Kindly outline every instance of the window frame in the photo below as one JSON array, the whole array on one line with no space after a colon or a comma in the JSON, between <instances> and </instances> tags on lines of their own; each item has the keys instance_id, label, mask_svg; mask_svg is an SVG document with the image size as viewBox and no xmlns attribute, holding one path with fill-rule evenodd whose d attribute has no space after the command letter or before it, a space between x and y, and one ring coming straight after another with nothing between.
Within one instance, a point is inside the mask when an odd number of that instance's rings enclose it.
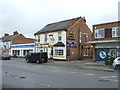
<instances>
[{"instance_id":1,"label":"window frame","mask_svg":"<svg viewBox=\"0 0 120 90\"><path fill-rule=\"evenodd\" d=\"M45 34L44 37L44 41L47 42L47 34Z\"/></svg>"},{"instance_id":2,"label":"window frame","mask_svg":"<svg viewBox=\"0 0 120 90\"><path fill-rule=\"evenodd\" d=\"M105 38L105 29L103 28L99 29L96 29L94 33L94 37L97 39L101 38ZM100 32L100 31L103 31L101 35Z\"/></svg>"},{"instance_id":3,"label":"window frame","mask_svg":"<svg viewBox=\"0 0 120 90\"><path fill-rule=\"evenodd\" d=\"M62 33L58 33L58 41L62 41Z\"/></svg>"},{"instance_id":4,"label":"window frame","mask_svg":"<svg viewBox=\"0 0 120 90\"><path fill-rule=\"evenodd\" d=\"M54 47L54 56L64 56L64 49L66 48L62 47Z\"/></svg>"},{"instance_id":5,"label":"window frame","mask_svg":"<svg viewBox=\"0 0 120 90\"><path fill-rule=\"evenodd\" d=\"M119 29L120 31L120 27L112 27L112 37L120 37L119 33L117 32L120 32ZM113 32L115 32L114 36L113 33Z\"/></svg>"}]
</instances>

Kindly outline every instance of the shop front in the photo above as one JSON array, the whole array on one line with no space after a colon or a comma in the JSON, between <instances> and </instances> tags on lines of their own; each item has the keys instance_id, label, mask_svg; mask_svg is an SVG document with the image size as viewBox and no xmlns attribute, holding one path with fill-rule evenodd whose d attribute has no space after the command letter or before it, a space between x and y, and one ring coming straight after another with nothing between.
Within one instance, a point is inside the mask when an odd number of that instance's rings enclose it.
<instances>
[{"instance_id":1,"label":"shop front","mask_svg":"<svg viewBox=\"0 0 120 90\"><path fill-rule=\"evenodd\" d=\"M119 56L118 54L120 51L118 51L118 48L120 48L120 45L116 44L118 43L108 43L106 44L96 44L95 46L95 50L96 54L95 52L96 56L96 61L104 61L108 58L112 58L110 57L115 58Z\"/></svg>"},{"instance_id":2,"label":"shop front","mask_svg":"<svg viewBox=\"0 0 120 90\"><path fill-rule=\"evenodd\" d=\"M24 57L30 52L34 52L34 47L35 49L34 44L15 44L17 45L12 45L11 48L11 56L18 57Z\"/></svg>"}]
</instances>

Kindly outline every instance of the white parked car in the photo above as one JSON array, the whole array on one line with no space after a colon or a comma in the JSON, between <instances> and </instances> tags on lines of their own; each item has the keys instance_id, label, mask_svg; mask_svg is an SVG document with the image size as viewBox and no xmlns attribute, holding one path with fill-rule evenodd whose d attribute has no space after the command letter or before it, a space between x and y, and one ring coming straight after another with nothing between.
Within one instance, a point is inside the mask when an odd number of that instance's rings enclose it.
<instances>
[{"instance_id":1,"label":"white parked car","mask_svg":"<svg viewBox=\"0 0 120 90\"><path fill-rule=\"evenodd\" d=\"M120 70L120 57L117 57L113 62L113 66L115 70Z\"/></svg>"}]
</instances>

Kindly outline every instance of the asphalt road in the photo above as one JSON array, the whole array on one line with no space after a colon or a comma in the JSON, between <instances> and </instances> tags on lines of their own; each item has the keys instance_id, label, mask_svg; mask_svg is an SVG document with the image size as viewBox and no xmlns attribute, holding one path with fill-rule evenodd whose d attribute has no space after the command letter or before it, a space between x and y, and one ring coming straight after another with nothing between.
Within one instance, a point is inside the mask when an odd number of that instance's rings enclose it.
<instances>
[{"instance_id":1,"label":"asphalt road","mask_svg":"<svg viewBox=\"0 0 120 90\"><path fill-rule=\"evenodd\" d=\"M100 70L91 70L69 67L65 67L61 66L53 65L50 63L49 62L45 64L27 63L25 61L21 60L22 61L14 60L5 60L7 61L2 61L2 88L118 88L118 73L117 71L113 72L104 71Z\"/></svg>"}]
</instances>

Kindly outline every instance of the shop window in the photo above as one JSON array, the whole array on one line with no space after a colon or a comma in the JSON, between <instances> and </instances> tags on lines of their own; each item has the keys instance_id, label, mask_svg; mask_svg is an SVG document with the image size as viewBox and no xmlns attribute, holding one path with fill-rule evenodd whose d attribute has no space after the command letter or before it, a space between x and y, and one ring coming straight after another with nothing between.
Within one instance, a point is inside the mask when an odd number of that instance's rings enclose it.
<instances>
[{"instance_id":1,"label":"shop window","mask_svg":"<svg viewBox=\"0 0 120 90\"><path fill-rule=\"evenodd\" d=\"M104 38L105 36L105 30L103 29L99 29L95 30L95 36L94 34L95 38Z\"/></svg>"},{"instance_id":2,"label":"shop window","mask_svg":"<svg viewBox=\"0 0 120 90\"><path fill-rule=\"evenodd\" d=\"M116 49L110 49L110 57L116 57Z\"/></svg>"},{"instance_id":3,"label":"shop window","mask_svg":"<svg viewBox=\"0 0 120 90\"><path fill-rule=\"evenodd\" d=\"M64 54L64 47L54 47L54 56L63 56Z\"/></svg>"}]
</instances>

